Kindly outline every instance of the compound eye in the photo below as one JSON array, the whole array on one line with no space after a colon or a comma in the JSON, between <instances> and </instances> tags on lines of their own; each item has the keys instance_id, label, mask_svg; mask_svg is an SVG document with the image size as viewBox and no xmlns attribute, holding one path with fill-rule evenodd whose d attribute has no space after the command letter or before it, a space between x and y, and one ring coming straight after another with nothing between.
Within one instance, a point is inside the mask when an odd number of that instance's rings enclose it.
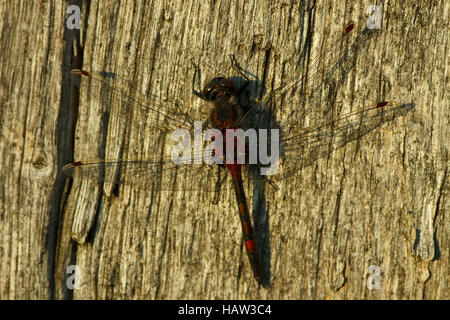
<instances>
[{"instance_id":1,"label":"compound eye","mask_svg":"<svg viewBox=\"0 0 450 320\"><path fill-rule=\"evenodd\" d=\"M222 95L224 94L229 95L233 95L237 92L237 88L235 84L232 80L222 77L215 77L206 84L203 89L203 94L204 98L211 101L215 99L218 95Z\"/></svg>"},{"instance_id":2,"label":"compound eye","mask_svg":"<svg viewBox=\"0 0 450 320\"><path fill-rule=\"evenodd\" d=\"M211 82L210 82L206 84L203 89L203 97L208 100L214 100L215 95L214 93L214 98L212 93L217 86L217 85Z\"/></svg>"},{"instance_id":3,"label":"compound eye","mask_svg":"<svg viewBox=\"0 0 450 320\"><path fill-rule=\"evenodd\" d=\"M230 79L222 78L220 81L219 85L223 88L225 89L228 94L235 94L237 91L237 87L234 81Z\"/></svg>"},{"instance_id":4,"label":"compound eye","mask_svg":"<svg viewBox=\"0 0 450 320\"><path fill-rule=\"evenodd\" d=\"M205 99L210 100L214 100L216 95L217 95L217 90L220 90L221 84L220 86L220 82L224 80L226 78L220 77L216 77L212 79L204 86L203 91L203 95Z\"/></svg>"}]
</instances>

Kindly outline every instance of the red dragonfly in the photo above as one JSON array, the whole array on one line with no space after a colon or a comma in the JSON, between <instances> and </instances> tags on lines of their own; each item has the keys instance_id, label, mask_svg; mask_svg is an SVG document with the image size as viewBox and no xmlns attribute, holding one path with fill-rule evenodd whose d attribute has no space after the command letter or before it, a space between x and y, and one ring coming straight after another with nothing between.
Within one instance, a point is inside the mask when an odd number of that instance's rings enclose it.
<instances>
[{"instance_id":1,"label":"red dragonfly","mask_svg":"<svg viewBox=\"0 0 450 320\"><path fill-rule=\"evenodd\" d=\"M139 93L131 84L119 79L112 73L74 69L72 74L88 80L91 89L99 91L101 102L113 101L121 103L125 118L130 112L138 115L138 119L152 128L155 139L150 147L153 156L140 159L116 159L82 160L65 165L63 170L67 175L94 178L100 183L109 183L114 185L127 184L133 186L141 186L155 190L205 190L216 191L224 182L210 171L216 168L225 167L230 173L236 197L246 251L256 280L262 284L266 283L261 261L256 244L242 179L242 164L235 159L219 166L213 164L197 163L185 164L175 163L170 153L174 142L168 137L174 130L182 128L195 135L199 130L195 126L193 113L180 112L179 104L158 97ZM248 86L249 79L234 57L231 57L232 67L246 80L240 88L232 78L216 77L211 80L199 92L193 89L193 93L212 105L209 122L204 122L200 129L214 128L224 134L223 150L226 150L226 129L235 130L253 128L279 128L281 132L279 139L280 154L283 162L283 169L277 180L281 181L292 178L304 167L351 141L378 127L385 122L406 113L414 104L400 104L384 101L320 123L314 126L303 126L301 122L294 122L305 116L306 112L298 112L286 122L277 123L269 110L269 106L277 103L279 97L298 84L310 82L318 78L320 66L338 44L343 43L353 30L359 30L351 45L338 57L328 64L335 66L345 63L347 54L356 48L367 35L368 30L351 24L313 61L307 74L287 83L269 94L264 100L243 102L243 95ZM311 101L325 81L311 90L307 97ZM246 153L258 152L259 146L246 146ZM194 64L195 69L193 84L200 72L198 67ZM197 149L190 156L201 156ZM267 177L259 176L260 179L273 183ZM236 148L236 142L232 141L232 148ZM214 182L217 188L210 188Z\"/></svg>"}]
</instances>

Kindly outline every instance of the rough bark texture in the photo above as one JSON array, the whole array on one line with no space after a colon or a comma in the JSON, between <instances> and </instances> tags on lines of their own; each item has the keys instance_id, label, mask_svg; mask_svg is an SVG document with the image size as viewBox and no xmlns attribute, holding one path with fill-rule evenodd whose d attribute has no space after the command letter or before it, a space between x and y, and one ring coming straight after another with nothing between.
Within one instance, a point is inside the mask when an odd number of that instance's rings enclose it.
<instances>
[{"instance_id":1,"label":"rough bark texture","mask_svg":"<svg viewBox=\"0 0 450 320\"><path fill-rule=\"evenodd\" d=\"M148 156L154 137L144 124L131 117L126 125L113 104L106 107L84 81L81 87L79 105L67 71L74 58L74 39L81 39L76 55L86 69L114 72L138 88L174 102L183 110L206 118L205 103L191 94L192 58L202 67L202 81L217 75L236 76L229 64L228 54L235 54L243 68L258 77L251 89L264 88L266 93L300 75L349 22L366 22L365 11L372 1L276 1L253 1L131 1L78 3L82 9L81 33L65 28L67 3L59 1L1 1L0 8L0 155L0 299L54 298L96 299L229 299L448 299L449 249L449 54L448 50L450 5L449 1L378 1L382 11L382 29L364 34L356 47L351 47L356 35L338 45L321 67L320 75L302 82L276 102L276 117L295 115L298 110L308 110L308 121L325 116L324 109L344 113L378 101L393 100L416 105L413 110L375 129L304 168L294 181L278 181L279 191L267 186L263 195L250 185L247 194L258 221L256 226L270 285L264 289L255 282L244 250L234 194L229 188L220 194L218 205L212 205L213 192L152 192L124 185L116 193L100 189L89 181L64 179L60 168L72 160L122 156L128 158ZM67 266L75 264L81 268L81 287L75 291L66 289ZM370 290L367 283L376 268L381 272L380 288ZM306 89L318 89L315 95ZM302 98L305 91L312 98Z\"/></svg>"}]
</instances>

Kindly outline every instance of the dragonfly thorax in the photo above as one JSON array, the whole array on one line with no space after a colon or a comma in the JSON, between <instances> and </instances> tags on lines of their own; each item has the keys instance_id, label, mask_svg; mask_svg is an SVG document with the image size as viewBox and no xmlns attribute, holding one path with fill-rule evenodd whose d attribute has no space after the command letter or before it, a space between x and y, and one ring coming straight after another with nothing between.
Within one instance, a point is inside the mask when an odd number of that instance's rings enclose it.
<instances>
[{"instance_id":1,"label":"dragonfly thorax","mask_svg":"<svg viewBox=\"0 0 450 320\"><path fill-rule=\"evenodd\" d=\"M230 89L233 94L229 95L229 94L216 95L213 100L209 100L212 105L212 109L210 115L210 122L213 127L219 129L228 129L230 128L235 129L239 128L243 113L243 109L239 102L239 100L234 91ZM228 90L226 87L222 90Z\"/></svg>"}]
</instances>

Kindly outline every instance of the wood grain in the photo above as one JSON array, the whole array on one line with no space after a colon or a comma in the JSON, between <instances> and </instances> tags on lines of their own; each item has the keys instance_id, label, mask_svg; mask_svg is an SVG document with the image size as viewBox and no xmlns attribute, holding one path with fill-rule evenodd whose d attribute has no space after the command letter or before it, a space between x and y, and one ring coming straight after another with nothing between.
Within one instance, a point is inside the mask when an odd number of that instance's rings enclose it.
<instances>
[{"instance_id":1,"label":"wood grain","mask_svg":"<svg viewBox=\"0 0 450 320\"><path fill-rule=\"evenodd\" d=\"M237 76L230 66L228 54L235 54L241 66L259 80L251 82L252 95L263 96L291 79L300 78L303 72L310 72L312 62L350 22L363 23L368 19L364 14L371 2L300 1L213 1L158 1L78 2L82 10L81 31L68 30L65 24L67 3L58 1L0 2L0 134L0 299L431 299L448 299L449 242L449 92L448 51L450 4L444 0L418 3L382 2L382 29L363 34L355 47L351 46L358 33L335 47L318 72L274 102L274 113L281 122L296 116L309 125L335 114L343 114L380 101L391 100L415 105L414 109L349 143L303 169L296 179L277 182L278 192L269 186L248 185L246 192L256 220L256 231L270 285L267 289L256 285L244 250L237 209L231 188L220 193L218 205L211 204L215 194L204 190L192 192L155 192L122 184L117 191L106 185L102 190L90 180L66 179L61 172L62 165L74 160L123 157L129 159L150 156L156 139L149 119L140 119L137 112L124 117L123 105L113 101L104 102L86 80L78 92L69 74L70 65L82 64L83 69L114 72L135 90L160 97L148 101L156 105L169 102L200 119L207 119L207 105L191 93L192 59L202 68L202 83L217 75ZM80 289L67 289L68 265L81 267ZM381 289L368 289L368 268L373 265L381 269ZM194 175L186 181L197 183Z\"/></svg>"}]
</instances>

